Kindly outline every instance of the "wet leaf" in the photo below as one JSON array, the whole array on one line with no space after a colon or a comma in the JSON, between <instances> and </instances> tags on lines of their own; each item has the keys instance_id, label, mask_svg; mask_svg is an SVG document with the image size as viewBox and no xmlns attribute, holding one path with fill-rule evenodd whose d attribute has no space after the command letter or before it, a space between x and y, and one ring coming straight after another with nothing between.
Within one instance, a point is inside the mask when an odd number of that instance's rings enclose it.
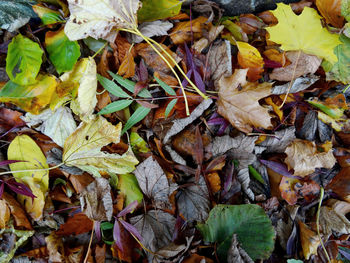
<instances>
[{"instance_id":1,"label":"wet leaf","mask_svg":"<svg viewBox=\"0 0 350 263\"><path fill-rule=\"evenodd\" d=\"M229 248L231 244L232 235L236 234L238 240L242 247L253 260L268 258L272 252L274 245L275 233L270 220L267 216L262 208L256 205L248 204L250 205L216 205L211 211L208 220L203 224L198 224L197 227L203 236L205 241L210 242L218 242L217 252L222 259L226 259Z\"/></svg>"},{"instance_id":2,"label":"wet leaf","mask_svg":"<svg viewBox=\"0 0 350 263\"><path fill-rule=\"evenodd\" d=\"M177 189L177 185L175 183L169 182L164 172L160 166L157 161L153 160L152 155L144 161L138 165L134 173L141 189L146 196L154 201L155 205L159 207L171 207L169 200L170 195Z\"/></svg>"},{"instance_id":3,"label":"wet leaf","mask_svg":"<svg viewBox=\"0 0 350 263\"><path fill-rule=\"evenodd\" d=\"M182 1L176 0L146 0L142 1L142 6L139 10L137 14L137 17L140 22L152 21L160 19L162 19L170 17L177 15L180 11L181 9Z\"/></svg>"},{"instance_id":4,"label":"wet leaf","mask_svg":"<svg viewBox=\"0 0 350 263\"><path fill-rule=\"evenodd\" d=\"M46 159L38 145L27 135L19 135L11 143L8 149L8 158L11 160L20 160L26 162L18 162L9 165L11 170L12 171L25 170L29 170L25 172L13 173L14 178L19 182L27 184L35 196L34 200L28 196L18 195L19 201L25 205L26 212L35 220L39 220L42 218L46 195L48 188L49 177L47 169L48 165ZM30 172L30 170L39 170L39 171Z\"/></svg>"},{"instance_id":5,"label":"wet leaf","mask_svg":"<svg viewBox=\"0 0 350 263\"><path fill-rule=\"evenodd\" d=\"M34 84L37 75L38 75L42 61L42 56L44 52L42 50L38 44L20 34L14 37L8 47L8 51L6 59L6 71L10 79L17 84L22 85Z\"/></svg>"},{"instance_id":6,"label":"wet leaf","mask_svg":"<svg viewBox=\"0 0 350 263\"><path fill-rule=\"evenodd\" d=\"M295 51L300 50L304 53L317 56L326 60L333 64L337 62L338 60L336 56L333 52L334 48L341 43L337 34L332 34L325 28L321 24L320 17L315 9L305 7L302 13L298 16L293 12L290 6L279 2L277 9L271 12L279 21L277 25L266 28L270 36L270 40L278 44L281 44L281 49L285 51Z\"/></svg>"},{"instance_id":7,"label":"wet leaf","mask_svg":"<svg viewBox=\"0 0 350 263\"><path fill-rule=\"evenodd\" d=\"M271 127L271 117L267 108L262 107L257 100L269 96L271 93L271 84L266 82L261 84L253 83L248 83L246 80L247 69L237 69L233 75L227 78L223 77L219 80L219 92L218 109L218 113L228 119L232 125L241 131L248 133L252 131L254 127L259 127L267 129ZM242 87L241 91L238 87Z\"/></svg>"},{"instance_id":8,"label":"wet leaf","mask_svg":"<svg viewBox=\"0 0 350 263\"><path fill-rule=\"evenodd\" d=\"M80 0L69 0L68 2L71 15L65 27L65 33L71 41L82 39L90 36L96 39L101 38L113 42L117 34L116 28L123 28L132 29L137 23L137 19L136 14L140 6L139 0L108 0L103 2L91 0L86 1Z\"/></svg>"},{"instance_id":9,"label":"wet leaf","mask_svg":"<svg viewBox=\"0 0 350 263\"><path fill-rule=\"evenodd\" d=\"M98 173L103 171L112 173L123 174L131 172L135 169L135 166L138 162L130 150L122 155L106 153L101 151L102 147L111 143L117 143L120 141L121 127L121 122L116 126L113 125L101 116L97 116L96 119L89 123L81 123L74 133L73 133L65 140L64 149L62 160L68 166L75 166L83 170L91 173L98 178L101 175Z\"/></svg>"},{"instance_id":10,"label":"wet leaf","mask_svg":"<svg viewBox=\"0 0 350 263\"><path fill-rule=\"evenodd\" d=\"M80 47L77 41L70 41L67 37L64 32L64 28L63 27L57 31L48 31L45 36L45 43L46 49L49 54L49 59L54 65L58 73L60 74L64 72L72 70L74 66L81 54L80 51Z\"/></svg>"}]
</instances>

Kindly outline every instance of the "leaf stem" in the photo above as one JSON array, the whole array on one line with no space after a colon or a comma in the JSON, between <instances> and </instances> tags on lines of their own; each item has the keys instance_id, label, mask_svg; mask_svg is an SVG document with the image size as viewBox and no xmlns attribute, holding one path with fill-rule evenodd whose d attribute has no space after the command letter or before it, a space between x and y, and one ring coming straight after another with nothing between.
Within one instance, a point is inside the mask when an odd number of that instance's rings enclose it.
<instances>
[{"instance_id":1,"label":"leaf stem","mask_svg":"<svg viewBox=\"0 0 350 263\"><path fill-rule=\"evenodd\" d=\"M47 168L37 169L27 170L23 170L11 171L1 172L0 175L10 174L24 172L34 172L47 171L55 169L65 164L64 163L64 162L61 163L55 166Z\"/></svg>"},{"instance_id":2,"label":"leaf stem","mask_svg":"<svg viewBox=\"0 0 350 263\"><path fill-rule=\"evenodd\" d=\"M317 233L318 237L320 240L321 245L329 263L331 263L331 261L327 251L322 240L320 233L320 227L319 223L320 215L320 211L322 203L324 196L324 188L322 187L320 187L320 197L319 201L318 208L316 215L316 223Z\"/></svg>"},{"instance_id":3,"label":"leaf stem","mask_svg":"<svg viewBox=\"0 0 350 263\"><path fill-rule=\"evenodd\" d=\"M104 45L101 46L99 50L98 49L92 57L93 58L97 55L107 46L108 42L105 42Z\"/></svg>"}]
</instances>

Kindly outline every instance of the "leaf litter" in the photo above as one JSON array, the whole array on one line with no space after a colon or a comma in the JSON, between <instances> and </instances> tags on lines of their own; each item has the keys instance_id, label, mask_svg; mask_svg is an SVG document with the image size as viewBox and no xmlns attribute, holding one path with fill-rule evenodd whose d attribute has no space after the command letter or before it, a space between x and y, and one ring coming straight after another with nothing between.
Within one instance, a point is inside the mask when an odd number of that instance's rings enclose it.
<instances>
[{"instance_id":1,"label":"leaf litter","mask_svg":"<svg viewBox=\"0 0 350 263\"><path fill-rule=\"evenodd\" d=\"M200 0L185 2L177 0L59 1L6 1L0 3L0 229L0 262L112 262L309 262L348 262L350 258L349 242L350 226L349 130L349 36L350 4L348 0L305 0L291 4L278 3L274 9L232 17L219 1Z\"/></svg>"}]
</instances>

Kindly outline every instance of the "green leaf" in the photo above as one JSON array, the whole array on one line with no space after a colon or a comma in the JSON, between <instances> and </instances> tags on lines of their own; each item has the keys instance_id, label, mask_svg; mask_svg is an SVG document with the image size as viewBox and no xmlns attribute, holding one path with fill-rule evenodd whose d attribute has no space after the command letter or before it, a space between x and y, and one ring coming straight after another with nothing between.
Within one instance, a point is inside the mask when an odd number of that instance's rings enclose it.
<instances>
[{"instance_id":1,"label":"green leaf","mask_svg":"<svg viewBox=\"0 0 350 263\"><path fill-rule=\"evenodd\" d=\"M303 261L301 260L292 259L288 259L287 262L288 263L303 263Z\"/></svg>"},{"instance_id":2,"label":"green leaf","mask_svg":"<svg viewBox=\"0 0 350 263\"><path fill-rule=\"evenodd\" d=\"M0 28L13 32L24 25L29 22L30 18L37 17L32 8L31 4L35 4L35 1L25 0L0 0Z\"/></svg>"},{"instance_id":3,"label":"green leaf","mask_svg":"<svg viewBox=\"0 0 350 263\"><path fill-rule=\"evenodd\" d=\"M122 134L126 133L124 132L126 131L132 127L137 123L146 117L147 115L151 110L151 109L140 106L140 107L136 109L136 110L131 116L126 123L122 131Z\"/></svg>"},{"instance_id":4,"label":"green leaf","mask_svg":"<svg viewBox=\"0 0 350 263\"><path fill-rule=\"evenodd\" d=\"M119 101L115 101L109 104L105 107L99 112L98 111L98 115L102 115L112 113L123 109L129 106L133 101L134 100L117 100Z\"/></svg>"},{"instance_id":5,"label":"green leaf","mask_svg":"<svg viewBox=\"0 0 350 263\"><path fill-rule=\"evenodd\" d=\"M258 181L263 184L266 185L266 183L259 172L251 165L248 166L250 174Z\"/></svg>"},{"instance_id":6,"label":"green leaf","mask_svg":"<svg viewBox=\"0 0 350 263\"><path fill-rule=\"evenodd\" d=\"M139 9L137 15L139 23L140 22L155 21L155 20L164 19L173 16L177 15L180 12L182 3L184 1L174 0L143 0L141 9Z\"/></svg>"},{"instance_id":7,"label":"green leaf","mask_svg":"<svg viewBox=\"0 0 350 263\"><path fill-rule=\"evenodd\" d=\"M131 203L136 200L139 203L141 203L143 196L142 192L138 184L138 182L136 178L133 174L121 174L120 176L119 174L119 179L118 188L122 194L126 197L125 202L125 206L129 205Z\"/></svg>"},{"instance_id":8,"label":"green leaf","mask_svg":"<svg viewBox=\"0 0 350 263\"><path fill-rule=\"evenodd\" d=\"M24 85L33 84L38 73L42 62L42 58L43 52L39 45L33 41L20 34L14 37L8 47L8 53L6 59L6 71L10 79L14 82L20 85Z\"/></svg>"},{"instance_id":9,"label":"green leaf","mask_svg":"<svg viewBox=\"0 0 350 263\"><path fill-rule=\"evenodd\" d=\"M172 100L171 100L169 104L167 106L165 112L165 118L167 118L173 108L176 104L178 100L179 99L174 99Z\"/></svg>"},{"instance_id":10,"label":"green leaf","mask_svg":"<svg viewBox=\"0 0 350 263\"><path fill-rule=\"evenodd\" d=\"M99 51L106 43L106 41L101 39L99 39L97 40L91 37L89 37L84 39L83 40L83 41L89 48L90 49L95 52ZM108 45L108 49L112 51L114 51L109 47Z\"/></svg>"},{"instance_id":11,"label":"green leaf","mask_svg":"<svg viewBox=\"0 0 350 263\"><path fill-rule=\"evenodd\" d=\"M164 82L155 76L154 77L159 85L164 89L164 91L170 95L176 96L176 92L168 85Z\"/></svg>"},{"instance_id":12,"label":"green leaf","mask_svg":"<svg viewBox=\"0 0 350 263\"><path fill-rule=\"evenodd\" d=\"M244 205L217 205L212 209L206 222L202 224L198 224L197 227L203 236L204 240L207 242L218 242L217 252L222 261L226 261L227 256L227 252L230 246L232 235L236 234L239 242L242 247L253 260L260 259L267 259L273 251L274 247L275 232L270 220L263 209L259 206L254 204L248 204Z\"/></svg>"},{"instance_id":13,"label":"green leaf","mask_svg":"<svg viewBox=\"0 0 350 263\"><path fill-rule=\"evenodd\" d=\"M341 3L341 14L346 20L347 21L349 22L350 20L350 0L342 0Z\"/></svg>"},{"instance_id":14,"label":"green leaf","mask_svg":"<svg viewBox=\"0 0 350 263\"><path fill-rule=\"evenodd\" d=\"M80 47L77 41L70 41L67 37L64 32L64 26L60 30L56 31L48 31L45 36L45 41L46 49L49 54L49 59L54 65L58 73L60 74L64 72L72 70L77 61L80 56Z\"/></svg>"},{"instance_id":15,"label":"green leaf","mask_svg":"<svg viewBox=\"0 0 350 263\"><path fill-rule=\"evenodd\" d=\"M149 149L148 149L146 141L136 132L131 132L130 137L130 143L134 152L139 153L137 152L146 153L150 151Z\"/></svg>"},{"instance_id":16,"label":"green leaf","mask_svg":"<svg viewBox=\"0 0 350 263\"><path fill-rule=\"evenodd\" d=\"M36 4L38 5L34 5L33 8L34 12L39 16L42 21L44 25L48 25L57 23L58 22L64 22L64 21L59 11L55 11L40 4Z\"/></svg>"},{"instance_id":17,"label":"green leaf","mask_svg":"<svg viewBox=\"0 0 350 263\"><path fill-rule=\"evenodd\" d=\"M122 86L132 93L134 93L134 91L136 83L127 79L125 79L122 77L110 71L107 72L113 77L114 81L115 80ZM138 94L139 97L146 98L152 98L152 96L150 92L146 89L142 89Z\"/></svg>"},{"instance_id":18,"label":"green leaf","mask_svg":"<svg viewBox=\"0 0 350 263\"><path fill-rule=\"evenodd\" d=\"M98 74L97 77L98 80L103 87L112 94L118 97L123 98L132 98L132 97L120 88L117 84L110 80Z\"/></svg>"}]
</instances>

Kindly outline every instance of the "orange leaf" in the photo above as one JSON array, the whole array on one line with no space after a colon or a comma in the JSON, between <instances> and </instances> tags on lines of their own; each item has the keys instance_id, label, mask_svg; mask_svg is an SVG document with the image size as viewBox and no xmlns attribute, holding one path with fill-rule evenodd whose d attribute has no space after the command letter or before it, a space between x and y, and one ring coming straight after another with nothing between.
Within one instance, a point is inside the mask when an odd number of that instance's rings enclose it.
<instances>
[{"instance_id":1,"label":"orange leaf","mask_svg":"<svg viewBox=\"0 0 350 263\"><path fill-rule=\"evenodd\" d=\"M119 68L118 73L120 75L124 77L122 78L129 78L134 76L135 74L135 64L134 59L131 53L132 52L128 52L124 58Z\"/></svg>"},{"instance_id":2,"label":"orange leaf","mask_svg":"<svg viewBox=\"0 0 350 263\"><path fill-rule=\"evenodd\" d=\"M344 18L341 14L341 6L342 0L316 0L316 5L318 9L321 14L325 19L327 23L338 28L344 27L343 26L344 22Z\"/></svg>"},{"instance_id":3,"label":"orange leaf","mask_svg":"<svg viewBox=\"0 0 350 263\"><path fill-rule=\"evenodd\" d=\"M192 35L194 39L198 39L203 36L202 35L203 29L207 27L206 23L208 19L208 18L201 16L191 21L181 22L177 23L169 35L173 43L177 45L187 42L192 41Z\"/></svg>"},{"instance_id":4,"label":"orange leaf","mask_svg":"<svg viewBox=\"0 0 350 263\"><path fill-rule=\"evenodd\" d=\"M76 235L88 232L92 230L93 224L92 220L91 220L83 213L77 213L72 217L68 218L68 219L65 224L61 225L59 229L56 232L57 235L64 236L72 235L72 234Z\"/></svg>"},{"instance_id":5,"label":"orange leaf","mask_svg":"<svg viewBox=\"0 0 350 263\"><path fill-rule=\"evenodd\" d=\"M239 50L238 57L237 56L239 65L243 68L247 68L249 69L247 74L249 81L254 81L258 80L261 76L261 73L265 70L263 69L264 63L263 59L261 56L260 52L254 47L247 43L239 41L237 41L237 46Z\"/></svg>"},{"instance_id":6,"label":"orange leaf","mask_svg":"<svg viewBox=\"0 0 350 263\"><path fill-rule=\"evenodd\" d=\"M0 200L0 229L5 228L8 221L9 221L10 217L10 210L5 201L1 199Z\"/></svg>"}]
</instances>

